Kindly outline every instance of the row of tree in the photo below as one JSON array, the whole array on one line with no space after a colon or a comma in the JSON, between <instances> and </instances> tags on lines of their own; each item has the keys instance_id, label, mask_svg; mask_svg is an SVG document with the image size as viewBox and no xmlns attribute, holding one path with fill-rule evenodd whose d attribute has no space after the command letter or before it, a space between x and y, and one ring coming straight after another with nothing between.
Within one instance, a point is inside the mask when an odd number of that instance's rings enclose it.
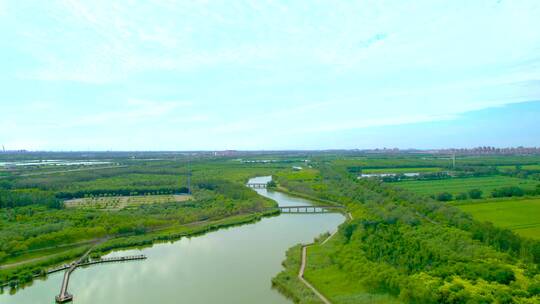
<instances>
[{"instance_id":1,"label":"row of tree","mask_svg":"<svg viewBox=\"0 0 540 304\"><path fill-rule=\"evenodd\" d=\"M81 190L66 192L57 192L56 197L60 199L69 199L91 197L125 196L148 195L173 194L184 194L188 193L188 188L186 187L173 188L169 187L145 187L145 188L105 189L97 189Z\"/></svg>"},{"instance_id":2,"label":"row of tree","mask_svg":"<svg viewBox=\"0 0 540 304\"><path fill-rule=\"evenodd\" d=\"M535 196L540 195L540 184L534 189L524 189L520 187L516 186L510 186L493 189L491 192L490 197L494 198L513 197L521 197L527 195L531 196ZM483 195L483 191L479 189L472 189L467 192L462 192L454 196L452 193L447 192L443 192L430 196L438 201L445 202L455 200L477 199L481 199Z\"/></svg>"},{"instance_id":3,"label":"row of tree","mask_svg":"<svg viewBox=\"0 0 540 304\"><path fill-rule=\"evenodd\" d=\"M46 191L42 191L34 189L27 189L23 190L18 190L14 191L4 190L0 190L0 209L5 208L12 208L25 206L32 205L41 205L46 207L51 208L59 209L63 207L62 201L56 197L55 197L54 193Z\"/></svg>"}]
</instances>

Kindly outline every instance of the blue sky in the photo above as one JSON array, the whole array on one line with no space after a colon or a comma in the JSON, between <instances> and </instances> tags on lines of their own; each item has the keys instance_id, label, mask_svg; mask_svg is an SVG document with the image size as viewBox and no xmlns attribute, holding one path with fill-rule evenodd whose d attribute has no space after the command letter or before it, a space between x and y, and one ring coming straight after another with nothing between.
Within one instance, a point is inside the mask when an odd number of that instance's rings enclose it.
<instances>
[{"instance_id":1,"label":"blue sky","mask_svg":"<svg viewBox=\"0 0 540 304\"><path fill-rule=\"evenodd\" d=\"M540 1L530 1L169 1L0 1L0 82L0 143L11 149L56 150L316 149L335 148L415 147L419 148L521 145L539 146L540 85Z\"/></svg>"}]
</instances>

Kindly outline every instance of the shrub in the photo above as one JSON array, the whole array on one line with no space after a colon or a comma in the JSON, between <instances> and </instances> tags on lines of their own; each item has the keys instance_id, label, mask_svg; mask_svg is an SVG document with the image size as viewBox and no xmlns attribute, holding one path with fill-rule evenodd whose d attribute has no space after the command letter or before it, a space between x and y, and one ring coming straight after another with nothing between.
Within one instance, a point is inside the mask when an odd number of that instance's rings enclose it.
<instances>
[{"instance_id":1,"label":"shrub","mask_svg":"<svg viewBox=\"0 0 540 304\"><path fill-rule=\"evenodd\" d=\"M277 187L277 185L275 181L273 180L269 181L267 184L267 188L273 188Z\"/></svg>"},{"instance_id":2,"label":"shrub","mask_svg":"<svg viewBox=\"0 0 540 304\"><path fill-rule=\"evenodd\" d=\"M492 190L492 196L495 197L507 197L522 196L526 193L525 192L522 188L514 186L509 186L511 187L505 187L497 189Z\"/></svg>"},{"instance_id":3,"label":"shrub","mask_svg":"<svg viewBox=\"0 0 540 304\"><path fill-rule=\"evenodd\" d=\"M531 284L530 284L527 291L532 296L540 295L540 282L535 282Z\"/></svg>"},{"instance_id":4,"label":"shrub","mask_svg":"<svg viewBox=\"0 0 540 304\"><path fill-rule=\"evenodd\" d=\"M453 198L452 194L447 192L444 192L437 194L436 199L439 201L451 201Z\"/></svg>"},{"instance_id":5,"label":"shrub","mask_svg":"<svg viewBox=\"0 0 540 304\"><path fill-rule=\"evenodd\" d=\"M468 197L467 193L459 193L459 194L455 196L456 200L466 200Z\"/></svg>"},{"instance_id":6,"label":"shrub","mask_svg":"<svg viewBox=\"0 0 540 304\"><path fill-rule=\"evenodd\" d=\"M468 193L468 194L471 199L480 199L482 196L483 192L481 190L477 189L471 189Z\"/></svg>"}]
</instances>

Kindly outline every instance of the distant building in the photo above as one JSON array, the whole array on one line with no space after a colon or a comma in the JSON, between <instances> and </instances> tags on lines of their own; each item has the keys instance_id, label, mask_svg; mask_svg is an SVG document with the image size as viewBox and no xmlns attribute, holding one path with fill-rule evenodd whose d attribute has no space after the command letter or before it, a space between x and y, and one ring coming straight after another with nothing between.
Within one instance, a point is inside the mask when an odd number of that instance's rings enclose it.
<instances>
[{"instance_id":1,"label":"distant building","mask_svg":"<svg viewBox=\"0 0 540 304\"><path fill-rule=\"evenodd\" d=\"M521 147L523 146L516 147L502 148L498 148L487 146L472 148L450 149L445 149L430 151L438 154L445 154L468 155L527 155L540 154L540 148L534 147Z\"/></svg>"},{"instance_id":2,"label":"distant building","mask_svg":"<svg viewBox=\"0 0 540 304\"><path fill-rule=\"evenodd\" d=\"M225 157L229 156L233 156L238 154L236 150L227 150L223 151L216 151L214 152L214 156L218 156L222 157L225 156Z\"/></svg>"}]
</instances>

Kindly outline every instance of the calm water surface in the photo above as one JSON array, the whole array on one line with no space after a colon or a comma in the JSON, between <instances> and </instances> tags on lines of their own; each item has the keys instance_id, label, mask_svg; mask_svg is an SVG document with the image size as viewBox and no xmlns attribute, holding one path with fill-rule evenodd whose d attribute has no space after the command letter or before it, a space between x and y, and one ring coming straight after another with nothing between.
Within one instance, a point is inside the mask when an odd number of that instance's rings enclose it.
<instances>
[{"instance_id":1,"label":"calm water surface","mask_svg":"<svg viewBox=\"0 0 540 304\"><path fill-rule=\"evenodd\" d=\"M145 254L149 259L142 261L106 264L77 269L71 276L69 290L74 296L74 304L112 303L118 304L161 303L189 303L193 304L224 303L245 304L260 303L293 303L271 288L271 278L282 270L281 263L285 257L286 250L297 243L310 241L321 233L334 230L345 220L341 214L306 214L302 215L284 214L277 217L266 218L256 223L215 231L202 236L181 239L172 243L160 244L140 250L128 250L112 252L109 256L117 256L135 254ZM27 304L54 303L54 297L59 291L63 273L57 273L49 276L47 280L36 280L33 285L10 295L7 289L0 297L0 304L18 303ZM273 199L283 206L290 205L310 205L309 201L279 193L261 189L256 191L263 195Z\"/></svg>"}]
</instances>

